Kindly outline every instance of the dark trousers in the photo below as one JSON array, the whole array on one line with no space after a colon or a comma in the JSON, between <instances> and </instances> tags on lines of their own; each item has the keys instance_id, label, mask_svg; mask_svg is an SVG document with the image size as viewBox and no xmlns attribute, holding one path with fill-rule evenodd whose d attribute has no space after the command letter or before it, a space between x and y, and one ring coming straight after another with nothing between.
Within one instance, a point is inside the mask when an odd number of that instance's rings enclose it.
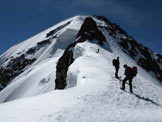
<instances>
[{"instance_id":1,"label":"dark trousers","mask_svg":"<svg viewBox=\"0 0 162 122\"><path fill-rule=\"evenodd\" d=\"M125 89L125 84L128 79L129 81L130 92L132 92L132 78L129 78L127 75L122 82L122 89Z\"/></svg>"},{"instance_id":2,"label":"dark trousers","mask_svg":"<svg viewBox=\"0 0 162 122\"><path fill-rule=\"evenodd\" d=\"M116 70L115 75L116 76L118 76L119 67L115 67Z\"/></svg>"}]
</instances>

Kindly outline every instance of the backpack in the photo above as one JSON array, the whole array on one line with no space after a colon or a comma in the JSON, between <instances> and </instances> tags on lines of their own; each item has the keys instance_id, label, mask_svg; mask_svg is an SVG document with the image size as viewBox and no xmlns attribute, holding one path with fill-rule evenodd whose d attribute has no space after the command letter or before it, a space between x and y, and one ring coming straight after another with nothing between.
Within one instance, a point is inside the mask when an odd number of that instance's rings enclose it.
<instances>
[{"instance_id":1,"label":"backpack","mask_svg":"<svg viewBox=\"0 0 162 122\"><path fill-rule=\"evenodd\" d=\"M119 60L115 59L114 58L112 62L113 66L119 66Z\"/></svg>"},{"instance_id":2,"label":"backpack","mask_svg":"<svg viewBox=\"0 0 162 122\"><path fill-rule=\"evenodd\" d=\"M133 76L136 76L137 74L137 67L135 66L132 67L132 72Z\"/></svg>"},{"instance_id":3,"label":"backpack","mask_svg":"<svg viewBox=\"0 0 162 122\"><path fill-rule=\"evenodd\" d=\"M114 58L112 62L113 66L115 66L116 62Z\"/></svg>"}]
</instances>

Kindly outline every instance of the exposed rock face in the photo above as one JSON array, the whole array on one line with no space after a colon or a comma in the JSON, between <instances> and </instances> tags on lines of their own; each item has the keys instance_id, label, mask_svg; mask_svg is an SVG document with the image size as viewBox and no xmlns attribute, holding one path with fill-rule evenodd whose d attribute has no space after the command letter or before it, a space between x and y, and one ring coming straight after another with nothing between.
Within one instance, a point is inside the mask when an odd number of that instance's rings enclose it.
<instances>
[{"instance_id":1,"label":"exposed rock face","mask_svg":"<svg viewBox=\"0 0 162 122\"><path fill-rule=\"evenodd\" d=\"M155 75L158 80L162 81L162 67L160 67L162 64L162 55L158 54L156 54L152 51L146 47L139 43L137 43L137 41L130 36L122 29L116 24L115 23L111 23L108 19L102 16L93 16L100 20L102 20L108 25L104 27L109 33L109 35L118 40L118 44L121 46L122 50L133 58L137 63L139 65L145 69L149 72L151 72Z\"/></svg>"},{"instance_id":2,"label":"exposed rock face","mask_svg":"<svg viewBox=\"0 0 162 122\"><path fill-rule=\"evenodd\" d=\"M64 52L62 56L59 60L57 65L56 68L57 71L56 72L55 89L64 89L66 85L66 80L68 68L73 62L74 61L73 56L73 48L75 47L76 43L73 43L69 45Z\"/></svg>"},{"instance_id":3,"label":"exposed rock face","mask_svg":"<svg viewBox=\"0 0 162 122\"><path fill-rule=\"evenodd\" d=\"M2 85L2 88L0 90L1 90L8 85L11 80L12 80L17 76L22 73L24 68L28 65L32 64L36 59L35 58L31 59L26 58L24 54L14 59L11 59L6 67L0 67L0 81Z\"/></svg>"},{"instance_id":4,"label":"exposed rock face","mask_svg":"<svg viewBox=\"0 0 162 122\"><path fill-rule=\"evenodd\" d=\"M27 50L26 54L32 54L37 53L35 52L41 49L41 48L46 46L50 44L51 44L50 39L46 39L48 40L44 40L38 43L37 44L36 46L31 48Z\"/></svg>"},{"instance_id":5,"label":"exposed rock face","mask_svg":"<svg viewBox=\"0 0 162 122\"><path fill-rule=\"evenodd\" d=\"M106 39L102 33L97 27L96 23L91 17L87 17L84 21L84 23L82 25L80 30L77 35L75 42L71 43L66 49L63 54L61 58L60 58L56 67L56 72L55 89L63 89L65 88L67 84L66 85L66 80L68 68L73 62L74 61L73 57L73 53L74 47L78 44L76 43L81 43L87 40L98 40L98 43L102 45L103 45L103 42L106 42Z\"/></svg>"},{"instance_id":6,"label":"exposed rock face","mask_svg":"<svg viewBox=\"0 0 162 122\"><path fill-rule=\"evenodd\" d=\"M26 67L31 65L36 59L37 58L28 58L29 55L33 55L39 50L43 47L44 47L50 44L51 43L49 39L45 40L44 40L38 43L37 44L36 46L29 49L25 52L19 52L20 56L15 57L11 57L5 61L7 62L6 65L3 66L2 64L0 67L0 82L1 86L0 87L0 91L7 86L10 82L11 81L16 77L23 72Z\"/></svg>"},{"instance_id":7,"label":"exposed rock face","mask_svg":"<svg viewBox=\"0 0 162 122\"><path fill-rule=\"evenodd\" d=\"M77 35L77 37L81 37L80 36L85 39L90 40L98 40L98 43L102 45L103 45L103 42L106 42L106 39L102 33L98 28L95 21L90 17L87 17L84 22L80 30Z\"/></svg>"},{"instance_id":8,"label":"exposed rock face","mask_svg":"<svg viewBox=\"0 0 162 122\"><path fill-rule=\"evenodd\" d=\"M48 37L52 36L57 32L66 26L70 24L70 21L65 24L61 26L60 26L53 30L48 33L47 33L46 37ZM51 37L54 38L56 37Z\"/></svg>"}]
</instances>

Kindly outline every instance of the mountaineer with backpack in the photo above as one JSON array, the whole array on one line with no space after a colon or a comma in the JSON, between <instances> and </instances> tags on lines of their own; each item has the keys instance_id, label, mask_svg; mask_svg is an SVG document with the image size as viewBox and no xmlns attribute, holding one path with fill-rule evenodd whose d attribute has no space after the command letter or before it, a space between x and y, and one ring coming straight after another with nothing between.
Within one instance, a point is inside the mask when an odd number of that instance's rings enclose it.
<instances>
[{"instance_id":1,"label":"mountaineer with backpack","mask_svg":"<svg viewBox=\"0 0 162 122\"><path fill-rule=\"evenodd\" d=\"M132 80L137 74L137 68L138 67L134 66L132 68L128 66L125 64L124 67L125 69L125 73L124 73L126 77L124 79L122 82L122 84L121 89L124 90L125 90L125 84L128 79L129 81L130 92L133 93L132 88Z\"/></svg>"},{"instance_id":2,"label":"mountaineer with backpack","mask_svg":"<svg viewBox=\"0 0 162 122\"><path fill-rule=\"evenodd\" d=\"M120 66L119 57L118 55L117 59L113 59L112 63L115 68L116 72L115 73L115 78L119 78L118 73L120 67L119 64Z\"/></svg>"}]
</instances>

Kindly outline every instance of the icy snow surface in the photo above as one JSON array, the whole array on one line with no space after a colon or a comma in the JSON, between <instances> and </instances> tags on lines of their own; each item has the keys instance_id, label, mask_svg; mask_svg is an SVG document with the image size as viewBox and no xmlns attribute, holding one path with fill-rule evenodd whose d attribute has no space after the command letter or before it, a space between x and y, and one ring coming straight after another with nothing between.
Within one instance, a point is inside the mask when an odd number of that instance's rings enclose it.
<instances>
[{"instance_id":1,"label":"icy snow surface","mask_svg":"<svg viewBox=\"0 0 162 122\"><path fill-rule=\"evenodd\" d=\"M56 65L59 58L62 54L65 48L75 37L73 37L78 31L82 22L76 17L70 25L65 28L60 34L61 39L57 42L57 40L53 41L53 44L48 47L44 54L40 57L39 61L29 68L22 74L12 81L5 89L0 92L0 101L5 103L0 103L0 122L119 122L162 122L162 88L160 83L152 77L144 70L137 65L129 56L122 52L115 40L109 36L107 32L103 30L102 31L108 41L103 47L97 44L95 40L77 44L74 50L74 61L69 67L67 75L67 85L65 90L53 90L55 85L54 81L55 79ZM124 73L123 64L134 65L138 66L138 75L133 80L133 88L134 94L129 94L129 87L126 83L126 91L120 90L121 81L114 78L114 68L112 65L112 59L118 56L120 56L120 66L119 75L124 78L123 71ZM56 42L65 45L60 45L54 46ZM60 42L64 40L64 44ZM97 52L99 48L99 54ZM58 48L62 46L62 48Z\"/></svg>"}]
</instances>

